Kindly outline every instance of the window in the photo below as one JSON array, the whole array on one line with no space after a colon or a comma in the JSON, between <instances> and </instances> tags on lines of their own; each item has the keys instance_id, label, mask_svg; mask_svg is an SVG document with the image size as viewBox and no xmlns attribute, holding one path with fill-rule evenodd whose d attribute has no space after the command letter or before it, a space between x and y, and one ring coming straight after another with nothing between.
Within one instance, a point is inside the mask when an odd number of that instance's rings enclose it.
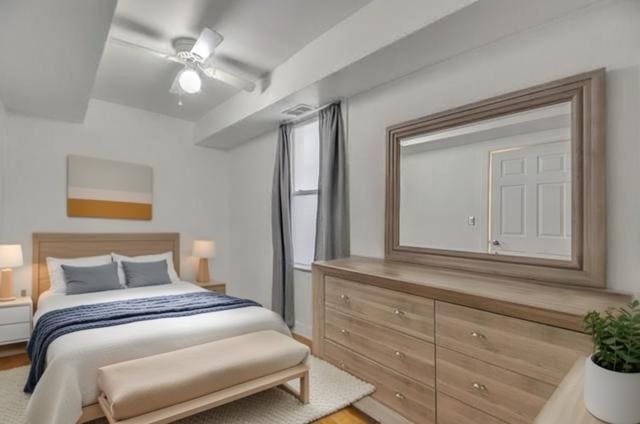
<instances>
[{"instance_id":1,"label":"window","mask_svg":"<svg viewBox=\"0 0 640 424\"><path fill-rule=\"evenodd\" d=\"M316 223L316 215L318 191L319 161L319 131L318 120L314 119L297 125L293 128L292 137L292 234L295 267L309 270L314 258Z\"/></svg>"}]
</instances>

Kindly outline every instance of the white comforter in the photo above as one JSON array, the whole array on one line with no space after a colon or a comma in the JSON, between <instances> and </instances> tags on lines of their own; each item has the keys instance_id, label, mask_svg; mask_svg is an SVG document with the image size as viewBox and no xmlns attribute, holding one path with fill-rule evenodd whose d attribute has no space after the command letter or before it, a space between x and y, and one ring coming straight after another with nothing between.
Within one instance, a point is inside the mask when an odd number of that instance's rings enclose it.
<instances>
[{"instance_id":1,"label":"white comforter","mask_svg":"<svg viewBox=\"0 0 640 424\"><path fill-rule=\"evenodd\" d=\"M102 366L204 343L250 332L271 329L290 335L289 330L279 316L270 310L259 307L248 307L183 317L144 321L104 328L85 330L65 335L55 340L49 347L47 354L47 367L30 399L27 412L28 422L32 424L74 424L81 415L82 407L96 403L98 394L97 383L97 370ZM182 282L173 284L68 296L58 294L44 293L40 298L34 322L47 311L79 305L126 299L184 293L204 290L190 283Z\"/></svg>"}]
</instances>

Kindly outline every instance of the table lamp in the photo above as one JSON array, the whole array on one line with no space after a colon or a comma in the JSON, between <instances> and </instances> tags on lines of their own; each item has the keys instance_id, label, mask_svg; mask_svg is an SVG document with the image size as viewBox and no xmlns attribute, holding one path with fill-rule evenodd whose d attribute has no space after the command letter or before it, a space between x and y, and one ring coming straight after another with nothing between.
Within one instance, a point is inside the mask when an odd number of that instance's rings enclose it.
<instances>
[{"instance_id":1,"label":"table lamp","mask_svg":"<svg viewBox=\"0 0 640 424\"><path fill-rule=\"evenodd\" d=\"M215 244L213 241L203 240L195 240L193 244L193 256L200 258L196 281L199 283L207 283L210 281L209 266L209 259L215 257Z\"/></svg>"},{"instance_id":2,"label":"table lamp","mask_svg":"<svg viewBox=\"0 0 640 424\"><path fill-rule=\"evenodd\" d=\"M15 300L13 293L12 268L18 267L23 265L23 259L21 245L0 245L0 267L1 271L0 288L0 301L8 301Z\"/></svg>"}]
</instances>

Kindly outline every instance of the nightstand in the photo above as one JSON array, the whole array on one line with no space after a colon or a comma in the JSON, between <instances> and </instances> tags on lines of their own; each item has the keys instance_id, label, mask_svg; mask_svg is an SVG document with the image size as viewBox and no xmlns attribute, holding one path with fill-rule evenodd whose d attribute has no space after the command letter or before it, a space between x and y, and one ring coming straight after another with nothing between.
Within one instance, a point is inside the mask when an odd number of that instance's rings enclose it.
<instances>
[{"instance_id":1,"label":"nightstand","mask_svg":"<svg viewBox=\"0 0 640 424\"><path fill-rule=\"evenodd\" d=\"M32 301L30 297L20 297L11 301L0 302L0 345L10 344L28 341L30 337L32 328Z\"/></svg>"},{"instance_id":2,"label":"nightstand","mask_svg":"<svg viewBox=\"0 0 640 424\"><path fill-rule=\"evenodd\" d=\"M223 294L226 294L226 283L225 283L218 281L211 281L207 283L195 283L198 285L208 290Z\"/></svg>"}]
</instances>

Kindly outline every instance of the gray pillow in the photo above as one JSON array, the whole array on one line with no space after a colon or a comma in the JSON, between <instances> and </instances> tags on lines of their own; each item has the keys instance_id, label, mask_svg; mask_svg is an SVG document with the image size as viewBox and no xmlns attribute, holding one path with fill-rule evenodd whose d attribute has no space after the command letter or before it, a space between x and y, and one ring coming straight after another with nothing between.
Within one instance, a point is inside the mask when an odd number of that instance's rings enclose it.
<instances>
[{"instance_id":1,"label":"gray pillow","mask_svg":"<svg viewBox=\"0 0 640 424\"><path fill-rule=\"evenodd\" d=\"M155 262L131 262L121 261L126 279L127 286L133 288L146 286L170 284L172 283L168 272L167 261L165 260Z\"/></svg>"},{"instance_id":2,"label":"gray pillow","mask_svg":"<svg viewBox=\"0 0 640 424\"><path fill-rule=\"evenodd\" d=\"M96 292L110 290L123 289L119 282L116 262L103 265L82 267L66 265L61 265L64 275L66 284L65 293L69 295Z\"/></svg>"}]
</instances>

